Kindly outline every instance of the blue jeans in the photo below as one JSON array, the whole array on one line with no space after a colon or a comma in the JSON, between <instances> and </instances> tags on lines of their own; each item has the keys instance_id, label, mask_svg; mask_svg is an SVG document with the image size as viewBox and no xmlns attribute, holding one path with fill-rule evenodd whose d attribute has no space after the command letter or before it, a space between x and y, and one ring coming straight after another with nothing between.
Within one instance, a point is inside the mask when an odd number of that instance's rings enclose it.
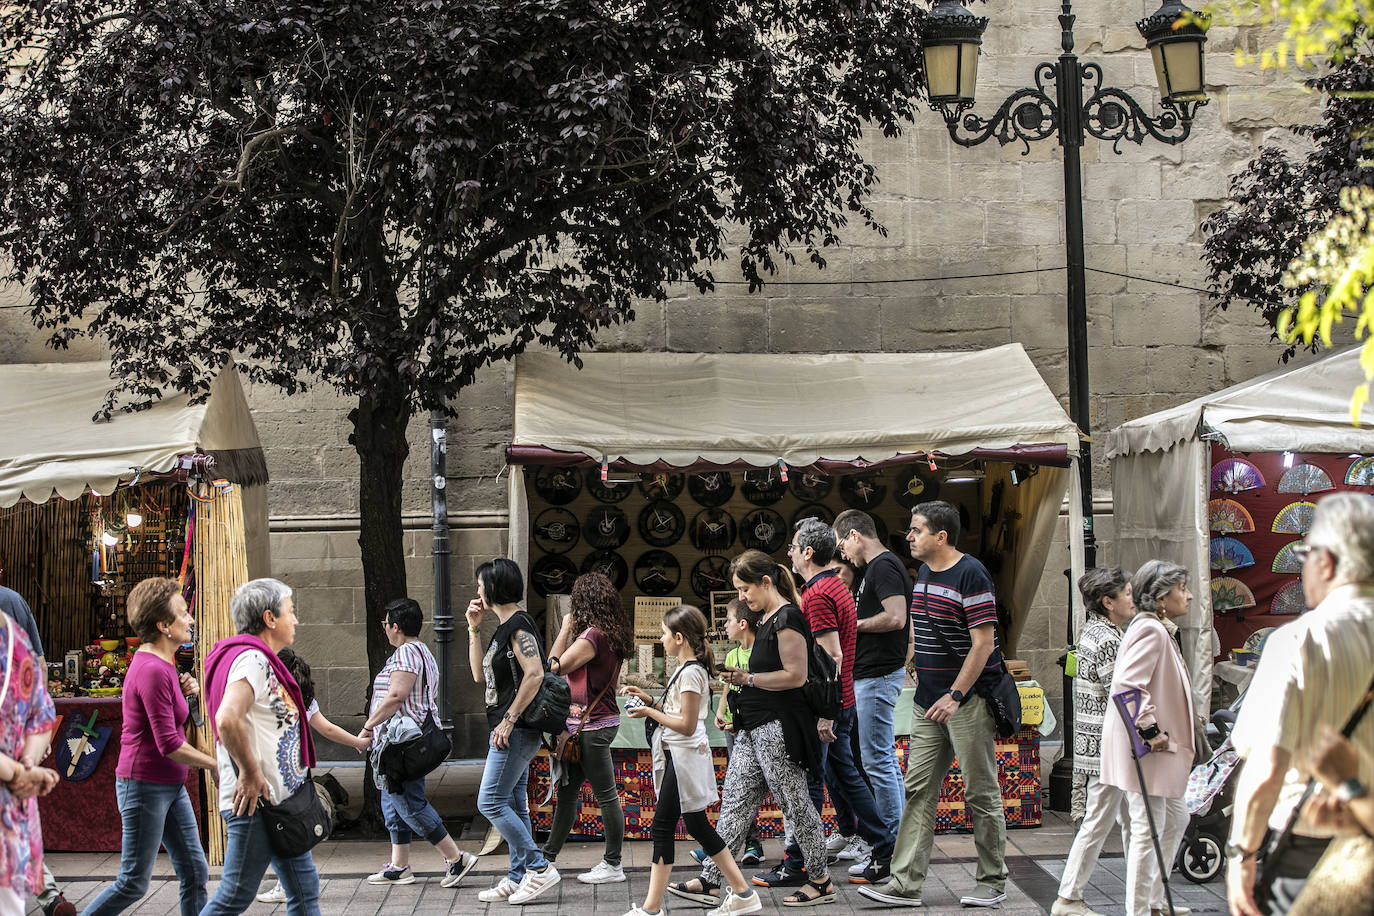
<instances>
[{"instance_id":1,"label":"blue jeans","mask_svg":"<svg viewBox=\"0 0 1374 916\"><path fill-rule=\"evenodd\" d=\"M112 916L134 905L147 893L159 845L165 845L174 871L180 881L180 911L183 916L196 916L205 905L208 870L195 816L184 784L161 784L136 779L117 778L114 785L122 822L121 862L116 881L103 891L84 912L84 916Z\"/></svg>"},{"instance_id":2,"label":"blue jeans","mask_svg":"<svg viewBox=\"0 0 1374 916\"><path fill-rule=\"evenodd\" d=\"M237 816L229 809L220 812L226 823L227 839L221 882L215 895L201 911L200 916L236 916L246 910L253 902L269 862L285 891L287 916L319 916L319 880L310 852L291 858L283 858L273 852L259 811L248 817Z\"/></svg>"},{"instance_id":3,"label":"blue jeans","mask_svg":"<svg viewBox=\"0 0 1374 916\"><path fill-rule=\"evenodd\" d=\"M857 707L848 707L834 724L835 742L830 744L827 758L825 783L837 808L842 801L857 821L857 831L861 838L872 846L875 858L885 862L891 856L894 838L879 810L872 790L864 779L858 756L854 752L853 738L857 727Z\"/></svg>"},{"instance_id":4,"label":"blue jeans","mask_svg":"<svg viewBox=\"0 0 1374 916\"><path fill-rule=\"evenodd\" d=\"M854 684L861 760L863 769L867 772L877 807L890 835L895 837L901 820L905 799L902 775L897 761L894 729L895 709L905 678L905 669L899 668L889 674L871 678L855 679Z\"/></svg>"},{"instance_id":5,"label":"blue jeans","mask_svg":"<svg viewBox=\"0 0 1374 916\"><path fill-rule=\"evenodd\" d=\"M512 730L508 747L504 749L489 747L478 795L477 808L507 842L510 853L509 878L518 883L529 870L543 870L549 863L534 841L528 807L528 782L529 766L539 747L541 734L529 729L517 727Z\"/></svg>"},{"instance_id":6,"label":"blue jeans","mask_svg":"<svg viewBox=\"0 0 1374 916\"><path fill-rule=\"evenodd\" d=\"M384 818L393 845L408 845L416 834L435 846L449 836L442 820L425 796L425 782L424 777L402 783L402 793L396 794L385 791L381 793L381 805Z\"/></svg>"}]
</instances>

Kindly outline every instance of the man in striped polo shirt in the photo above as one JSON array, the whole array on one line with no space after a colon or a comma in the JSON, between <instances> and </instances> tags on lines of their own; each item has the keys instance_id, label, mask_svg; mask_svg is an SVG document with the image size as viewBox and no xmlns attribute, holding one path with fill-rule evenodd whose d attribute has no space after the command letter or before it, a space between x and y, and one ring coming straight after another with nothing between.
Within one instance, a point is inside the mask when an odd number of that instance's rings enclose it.
<instances>
[{"instance_id":1,"label":"man in striped polo shirt","mask_svg":"<svg viewBox=\"0 0 1374 916\"><path fill-rule=\"evenodd\" d=\"M996 634L997 613L992 578L980 561L956 549L960 526L958 510L945 501L919 503L914 509L907 537L913 556L922 563L912 594L911 615L917 684L905 780L906 802L886 885L859 888L861 895L895 906L918 906L934 840L934 818L941 783L955 756L960 762L978 857L975 889L960 899L964 906L994 906L1005 899L1005 825L995 754L996 726L986 702L979 694L1000 677L1002 658Z\"/></svg>"}]
</instances>

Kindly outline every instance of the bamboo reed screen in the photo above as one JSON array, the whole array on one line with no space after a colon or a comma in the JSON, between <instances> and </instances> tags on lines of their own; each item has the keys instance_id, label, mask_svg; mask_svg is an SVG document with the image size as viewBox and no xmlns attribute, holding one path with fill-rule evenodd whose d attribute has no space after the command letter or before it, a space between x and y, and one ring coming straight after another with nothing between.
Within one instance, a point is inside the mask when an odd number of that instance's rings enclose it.
<instances>
[{"instance_id":1,"label":"bamboo reed screen","mask_svg":"<svg viewBox=\"0 0 1374 916\"><path fill-rule=\"evenodd\" d=\"M183 551L187 494L180 483L153 483L106 498L87 493L73 502L56 497L40 505L24 500L0 511L0 582L20 593L33 609L48 661L61 661L67 650L82 648L103 634L114 637L126 634L125 599L129 589L142 579L157 576L177 577ZM107 551L109 569L102 577L107 583L103 588L93 583L92 567L93 531L108 524L118 530L119 545ZM123 518L128 508L137 509L143 516L142 525L124 531Z\"/></svg>"},{"instance_id":2,"label":"bamboo reed screen","mask_svg":"<svg viewBox=\"0 0 1374 916\"><path fill-rule=\"evenodd\" d=\"M233 485L217 484L205 488L206 497L194 496L195 530L193 540L193 559L196 576L196 589L193 609L196 623L197 677L204 685L202 662L215 643L235 633L230 613L230 601L236 589L248 579L244 519L239 489ZM226 841L225 826L218 812L217 787L207 786L208 803L205 808L209 863L215 865L222 864ZM200 731L200 747L214 748L208 716Z\"/></svg>"}]
</instances>

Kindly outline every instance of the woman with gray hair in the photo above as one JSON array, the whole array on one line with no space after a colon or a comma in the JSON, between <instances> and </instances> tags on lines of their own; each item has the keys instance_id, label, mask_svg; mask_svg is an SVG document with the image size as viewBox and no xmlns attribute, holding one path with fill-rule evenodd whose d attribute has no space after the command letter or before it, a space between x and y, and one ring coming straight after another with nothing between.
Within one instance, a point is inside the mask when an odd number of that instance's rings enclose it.
<instances>
[{"instance_id":1,"label":"woman with gray hair","mask_svg":"<svg viewBox=\"0 0 1374 916\"><path fill-rule=\"evenodd\" d=\"M1130 690L1139 691L1139 703L1134 729L1151 751L1139 761L1147 792L1143 793L1132 758L1132 738L1116 709L1108 710L1103 729L1101 784L1124 791L1130 812L1131 836L1127 859L1126 906L1127 916L1153 916L1167 911L1163 882L1154 853L1149 816L1153 817L1164 862L1172 863L1188 819L1183 797L1194 758L1194 715L1190 677L1180 651L1165 623L1186 615L1192 600L1186 569L1167 561L1153 560L1143 564L1130 582L1137 613L1128 624L1117 657L1109 696Z\"/></svg>"},{"instance_id":2,"label":"woman with gray hair","mask_svg":"<svg viewBox=\"0 0 1374 916\"><path fill-rule=\"evenodd\" d=\"M1130 582L1122 568L1092 568L1080 578L1078 585L1088 616L1077 642L1077 676L1074 683L1073 790L1072 810L1083 820L1073 841L1059 887L1058 896L1051 909L1052 916L1101 916L1087 906L1082 895L1107 837L1117 823L1123 824L1123 840L1128 836L1125 797L1121 789L1101 784L1099 777L1104 718L1115 713L1108 695L1124 628L1136 612Z\"/></svg>"},{"instance_id":3,"label":"woman with gray hair","mask_svg":"<svg viewBox=\"0 0 1374 916\"><path fill-rule=\"evenodd\" d=\"M301 689L277 654L293 643L297 624L290 587L275 579L256 579L238 587L229 606L238 635L219 641L204 662L208 712L216 735L219 805L228 833L221 882L216 893L201 912L201 916L228 916L244 912L251 904L269 862L286 892L287 916L318 915L318 875L309 852L288 859L274 854L258 807L261 800L278 805L303 785L316 759Z\"/></svg>"}]
</instances>

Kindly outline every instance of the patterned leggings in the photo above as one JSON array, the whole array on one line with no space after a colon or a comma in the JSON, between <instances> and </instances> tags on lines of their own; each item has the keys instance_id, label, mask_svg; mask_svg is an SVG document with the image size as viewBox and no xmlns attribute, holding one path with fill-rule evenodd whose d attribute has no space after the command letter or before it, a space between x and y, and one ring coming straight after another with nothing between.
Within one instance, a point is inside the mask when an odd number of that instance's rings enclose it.
<instances>
[{"instance_id":1,"label":"patterned leggings","mask_svg":"<svg viewBox=\"0 0 1374 916\"><path fill-rule=\"evenodd\" d=\"M829 877L823 824L809 796L805 769L787 758L781 723L775 720L753 729L739 733L731 753L724 784L721 810L716 829L733 855L738 857L761 804L770 790L782 811L786 830L800 846L809 879L822 886ZM704 881L720 886L722 877L714 862L708 858L700 875Z\"/></svg>"}]
</instances>

